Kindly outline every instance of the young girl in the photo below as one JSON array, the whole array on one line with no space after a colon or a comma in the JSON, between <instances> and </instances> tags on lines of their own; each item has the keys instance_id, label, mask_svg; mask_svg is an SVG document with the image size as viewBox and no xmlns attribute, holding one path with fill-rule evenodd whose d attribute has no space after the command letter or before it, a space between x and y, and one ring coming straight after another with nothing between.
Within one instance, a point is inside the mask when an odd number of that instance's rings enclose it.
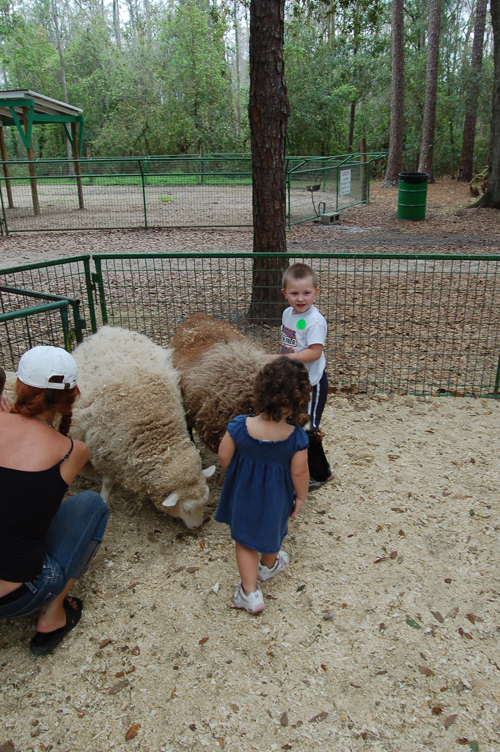
<instances>
[{"instance_id":1,"label":"young girl","mask_svg":"<svg viewBox=\"0 0 500 752\"><path fill-rule=\"evenodd\" d=\"M288 518L296 515L302 506L308 491L309 475L307 452L308 438L304 430L291 422L306 412L310 391L308 372L301 362L281 356L265 366L256 378L254 389L254 405L256 416L239 415L231 421L219 447L219 461L227 471L215 519L230 525L232 537L236 546L236 558L241 580L234 596L235 607L257 614L264 609L263 595L256 580L266 581L283 571L289 561L288 555L279 549L287 532Z\"/></svg>"}]
</instances>

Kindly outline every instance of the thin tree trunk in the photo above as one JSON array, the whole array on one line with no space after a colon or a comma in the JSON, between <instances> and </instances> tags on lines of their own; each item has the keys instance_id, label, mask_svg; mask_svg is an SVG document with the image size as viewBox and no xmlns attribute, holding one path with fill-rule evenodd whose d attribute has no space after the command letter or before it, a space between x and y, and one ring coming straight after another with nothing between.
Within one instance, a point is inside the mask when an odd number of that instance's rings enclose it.
<instances>
[{"instance_id":1,"label":"thin tree trunk","mask_svg":"<svg viewBox=\"0 0 500 752\"><path fill-rule=\"evenodd\" d=\"M120 25L119 4L119 0L113 0L113 25L115 37L116 44L118 48L121 48L121 32Z\"/></svg>"},{"instance_id":2,"label":"thin tree trunk","mask_svg":"<svg viewBox=\"0 0 500 752\"><path fill-rule=\"evenodd\" d=\"M500 209L500 0L491 0L491 10L494 44L494 76L492 106L492 122L490 172L487 190L473 206L478 207L484 207Z\"/></svg>"},{"instance_id":3,"label":"thin tree trunk","mask_svg":"<svg viewBox=\"0 0 500 752\"><path fill-rule=\"evenodd\" d=\"M347 152L351 154L353 150L354 138L355 115L357 99L355 99L351 102L349 123L348 146ZM359 45L360 19L360 13L359 0L356 0L354 23L353 55L355 57L358 51Z\"/></svg>"},{"instance_id":4,"label":"thin tree trunk","mask_svg":"<svg viewBox=\"0 0 500 752\"><path fill-rule=\"evenodd\" d=\"M51 0L51 11L54 28L56 43L60 61L61 75L61 79L63 91L63 101L69 104L65 69L65 65L61 39L60 33L58 12L55 0ZM66 137L66 147L68 160L72 160L72 146L69 139ZM70 174L74 174L73 163L68 161L68 167Z\"/></svg>"},{"instance_id":5,"label":"thin tree trunk","mask_svg":"<svg viewBox=\"0 0 500 752\"><path fill-rule=\"evenodd\" d=\"M257 253L286 253L286 236L285 232L286 210L285 149L287 119L289 111L284 72L283 52L284 34L284 10L285 0L250 0L250 86L249 115L252 157L252 170L253 222L254 227L253 250ZM248 316L259 324L266 323L272 326L279 324L283 307L281 291L281 276L287 261L285 256L281 259L254 259L252 301Z\"/></svg>"},{"instance_id":6,"label":"thin tree trunk","mask_svg":"<svg viewBox=\"0 0 500 752\"><path fill-rule=\"evenodd\" d=\"M404 5L403 0L392 0L392 70L391 93L391 110L390 133L388 162L383 187L390 187L397 186L399 174L402 168L404 133Z\"/></svg>"},{"instance_id":7,"label":"thin tree trunk","mask_svg":"<svg viewBox=\"0 0 500 752\"><path fill-rule=\"evenodd\" d=\"M484 36L487 10L487 0L477 0L471 63L471 78L466 100L463 138L461 160L458 176L458 180L464 182L470 182L473 176L473 161L476 119L479 95L480 75L482 65Z\"/></svg>"},{"instance_id":8,"label":"thin tree trunk","mask_svg":"<svg viewBox=\"0 0 500 752\"><path fill-rule=\"evenodd\" d=\"M441 16L441 0L429 0L429 19L428 38L426 83L421 150L419 164L419 172L429 173L429 182L434 182L433 169L433 154L436 108L437 96L437 88L439 57L440 28Z\"/></svg>"},{"instance_id":9,"label":"thin tree trunk","mask_svg":"<svg viewBox=\"0 0 500 752\"><path fill-rule=\"evenodd\" d=\"M237 0L234 0L233 9L234 7L234 20L235 42L236 73L236 103L237 125L236 130L237 138L240 139L241 119L240 88L241 88L240 77L240 61L239 38L239 28L237 12L238 7Z\"/></svg>"}]
</instances>

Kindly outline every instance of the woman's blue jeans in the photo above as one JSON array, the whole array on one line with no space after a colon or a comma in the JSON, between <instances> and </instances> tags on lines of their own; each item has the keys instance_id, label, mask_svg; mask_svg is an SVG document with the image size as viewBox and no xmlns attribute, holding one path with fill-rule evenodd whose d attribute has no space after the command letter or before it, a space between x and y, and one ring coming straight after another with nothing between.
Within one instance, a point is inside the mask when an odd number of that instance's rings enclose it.
<instances>
[{"instance_id":1,"label":"woman's blue jeans","mask_svg":"<svg viewBox=\"0 0 500 752\"><path fill-rule=\"evenodd\" d=\"M26 583L30 592L26 593L18 599L4 606L0 606L0 618L22 616L35 612L58 596L64 589L71 578L80 579L100 545L108 519L108 506L96 492L85 491L63 501L52 521L46 540L46 553L44 558L42 572L36 581Z\"/></svg>"}]
</instances>

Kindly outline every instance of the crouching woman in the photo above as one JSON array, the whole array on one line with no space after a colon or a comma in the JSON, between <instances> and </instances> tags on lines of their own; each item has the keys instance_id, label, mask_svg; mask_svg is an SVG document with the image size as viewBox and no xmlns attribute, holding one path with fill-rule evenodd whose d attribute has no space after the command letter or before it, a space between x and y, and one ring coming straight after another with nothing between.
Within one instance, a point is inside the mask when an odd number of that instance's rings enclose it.
<instances>
[{"instance_id":1,"label":"crouching woman","mask_svg":"<svg viewBox=\"0 0 500 752\"><path fill-rule=\"evenodd\" d=\"M99 547L107 523L108 509L101 497L92 491L81 492L61 503L68 487L89 458L86 444L68 438L73 405L80 393L77 384L77 367L74 358L62 348L39 346L28 351L20 358L15 389L16 398L10 412L0 412L0 617L18 617L39 611L35 633L30 643L30 651L36 655L49 654L79 621L82 610L82 600L68 594L74 582L82 576ZM58 417L61 421L57 430L53 423Z\"/></svg>"}]
</instances>

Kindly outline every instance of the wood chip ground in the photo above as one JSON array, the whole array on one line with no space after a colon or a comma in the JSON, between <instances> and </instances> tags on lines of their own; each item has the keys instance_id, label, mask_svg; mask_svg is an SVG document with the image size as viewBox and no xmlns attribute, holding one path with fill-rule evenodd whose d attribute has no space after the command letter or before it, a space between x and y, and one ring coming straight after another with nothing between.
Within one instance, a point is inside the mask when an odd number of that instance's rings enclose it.
<instances>
[{"instance_id":1,"label":"wood chip ground","mask_svg":"<svg viewBox=\"0 0 500 752\"><path fill-rule=\"evenodd\" d=\"M285 545L292 562L283 574L263 586L266 608L258 618L230 607L238 576L228 529L212 520L223 477L221 468L209 482L211 495L203 528L190 534L182 524L117 488L112 492L110 521L103 546L87 575L73 591L85 601L82 621L50 657L34 658L27 647L34 628L34 617L0 621L0 751L103 752L132 749L144 752L178 752L192 750L391 752L475 750L496 752L500 749L499 492L499 404L491 399L330 396L324 416L325 444L335 479L311 495L298 518L291 521ZM452 213L467 199L466 188L450 181L429 187L431 220L402 228L394 219L396 192L372 191L373 204L347 212L344 228L307 226L291 232L288 243L341 245L339 238L388 237L385 247L393 249L392 232L430 252L434 247L424 228L444 241L449 221L476 252L497 252L499 212L488 213L480 233L470 219ZM163 250L172 242L178 250L225 250L227 245L252 246L249 233L91 233L87 235L18 236L0 240L1 266L95 250L149 250ZM448 199L435 209L431 199L441 185ZM203 450L205 466L215 458Z\"/></svg>"}]
</instances>

